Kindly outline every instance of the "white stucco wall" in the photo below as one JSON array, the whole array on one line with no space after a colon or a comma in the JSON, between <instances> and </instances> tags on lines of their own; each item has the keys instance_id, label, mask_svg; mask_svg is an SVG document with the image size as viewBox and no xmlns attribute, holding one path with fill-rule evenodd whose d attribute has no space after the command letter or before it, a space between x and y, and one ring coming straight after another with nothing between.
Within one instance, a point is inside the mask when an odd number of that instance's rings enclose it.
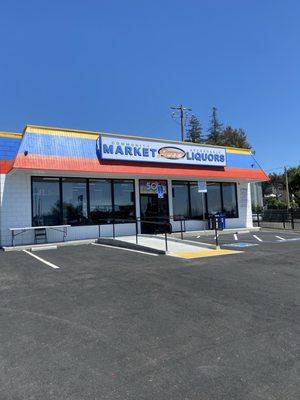
<instances>
[{"instance_id":1,"label":"white stucco wall","mask_svg":"<svg viewBox=\"0 0 300 400\"><path fill-rule=\"evenodd\" d=\"M1 201L0 218L0 232L1 246L7 246L11 244L11 234L8 228L17 227L27 227L31 226L31 173L23 171L15 171L14 173L0 176L0 197ZM237 190L239 210L239 218L226 220L226 228L231 228L252 227L251 194L250 187L250 183L244 182L239 182L237 186ZM98 226L81 226L68 228L68 236L67 240L88 239L96 238L100 235ZM116 235L119 236L126 234L135 234L135 224L120 224L116 226ZM206 222L196 220L186 221L186 230L201 230L206 228ZM20 245L23 244L33 243L33 232L28 232L17 237L15 243ZM140 217L139 186L139 180L135 177L136 203L137 217ZM58 232L49 231L48 238L49 242L62 241L62 234ZM169 213L173 216L172 186L170 178L168 181L169 205ZM112 225L101 225L101 236L112 236ZM173 231L180 230L180 222L172 221Z\"/></svg>"},{"instance_id":2,"label":"white stucco wall","mask_svg":"<svg viewBox=\"0 0 300 400\"><path fill-rule=\"evenodd\" d=\"M3 246L11 244L11 234L8 228L15 227L23 227L31 226L31 187L30 174L19 172L14 174L2 175L2 188L1 211L1 245ZM22 236L22 241L30 241L31 237L30 234L20 235L20 237Z\"/></svg>"}]
</instances>

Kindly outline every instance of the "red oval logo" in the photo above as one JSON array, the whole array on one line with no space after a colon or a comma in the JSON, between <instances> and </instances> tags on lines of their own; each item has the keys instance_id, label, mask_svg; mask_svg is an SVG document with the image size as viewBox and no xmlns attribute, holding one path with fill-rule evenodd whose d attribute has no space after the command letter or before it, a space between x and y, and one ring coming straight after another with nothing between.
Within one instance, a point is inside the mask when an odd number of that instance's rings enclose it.
<instances>
[{"instance_id":1,"label":"red oval logo","mask_svg":"<svg viewBox=\"0 0 300 400\"><path fill-rule=\"evenodd\" d=\"M162 157L169 159L174 159L172 160L184 158L186 154L182 149L175 147L163 147L158 150L158 154Z\"/></svg>"}]
</instances>

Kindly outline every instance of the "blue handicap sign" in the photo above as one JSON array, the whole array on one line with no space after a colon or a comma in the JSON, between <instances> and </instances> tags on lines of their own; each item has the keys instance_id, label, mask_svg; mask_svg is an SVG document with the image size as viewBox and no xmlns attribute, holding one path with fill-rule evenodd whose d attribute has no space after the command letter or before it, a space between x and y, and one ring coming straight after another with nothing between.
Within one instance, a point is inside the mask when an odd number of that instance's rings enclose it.
<instances>
[{"instance_id":1,"label":"blue handicap sign","mask_svg":"<svg viewBox=\"0 0 300 400\"><path fill-rule=\"evenodd\" d=\"M164 190L163 185L159 184L157 186L157 192L158 198L164 198Z\"/></svg>"}]
</instances>

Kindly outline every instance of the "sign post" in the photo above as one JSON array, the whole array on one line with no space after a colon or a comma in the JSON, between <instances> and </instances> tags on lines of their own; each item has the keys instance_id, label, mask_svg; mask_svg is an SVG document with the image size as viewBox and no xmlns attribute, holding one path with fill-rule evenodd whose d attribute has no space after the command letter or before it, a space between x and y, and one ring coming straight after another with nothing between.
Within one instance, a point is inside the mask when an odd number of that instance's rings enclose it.
<instances>
[{"instance_id":1,"label":"sign post","mask_svg":"<svg viewBox=\"0 0 300 400\"><path fill-rule=\"evenodd\" d=\"M205 214L204 197L204 193L207 193L207 185L206 181L198 181L198 193L202 193L202 207L203 217L203 221L205 218Z\"/></svg>"},{"instance_id":2,"label":"sign post","mask_svg":"<svg viewBox=\"0 0 300 400\"><path fill-rule=\"evenodd\" d=\"M215 232L216 249L217 250L219 250L220 249L218 237L218 221L216 216L214 216Z\"/></svg>"}]
</instances>

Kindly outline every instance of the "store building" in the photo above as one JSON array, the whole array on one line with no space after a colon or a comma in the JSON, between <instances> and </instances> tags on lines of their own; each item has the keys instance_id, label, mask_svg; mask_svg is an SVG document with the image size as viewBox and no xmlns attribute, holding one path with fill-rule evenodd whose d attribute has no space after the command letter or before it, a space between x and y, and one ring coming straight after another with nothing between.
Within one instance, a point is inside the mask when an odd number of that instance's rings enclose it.
<instances>
[{"instance_id":1,"label":"store building","mask_svg":"<svg viewBox=\"0 0 300 400\"><path fill-rule=\"evenodd\" d=\"M137 218L144 220L170 220L174 231L178 230L181 218L185 219L186 230L201 230L207 228L207 215L219 212L225 213L227 228L252 227L251 194L250 183L263 181L268 179L265 173L258 164L250 150L220 147L130 136L27 125L22 134L0 133L0 193L1 197L0 226L1 246L10 245L11 241L10 228L37 226L72 225L68 230L68 240L95 238L99 236L99 225L101 225L101 236L112 236L112 221L115 220L116 235L135 233L135 223L131 222ZM34 243L33 231L29 231L16 237L16 244ZM48 241L61 241L61 232L49 231ZM149 225L141 223L139 227L140 233L150 233ZM199 191L206 186L207 194Z\"/></svg>"}]
</instances>

